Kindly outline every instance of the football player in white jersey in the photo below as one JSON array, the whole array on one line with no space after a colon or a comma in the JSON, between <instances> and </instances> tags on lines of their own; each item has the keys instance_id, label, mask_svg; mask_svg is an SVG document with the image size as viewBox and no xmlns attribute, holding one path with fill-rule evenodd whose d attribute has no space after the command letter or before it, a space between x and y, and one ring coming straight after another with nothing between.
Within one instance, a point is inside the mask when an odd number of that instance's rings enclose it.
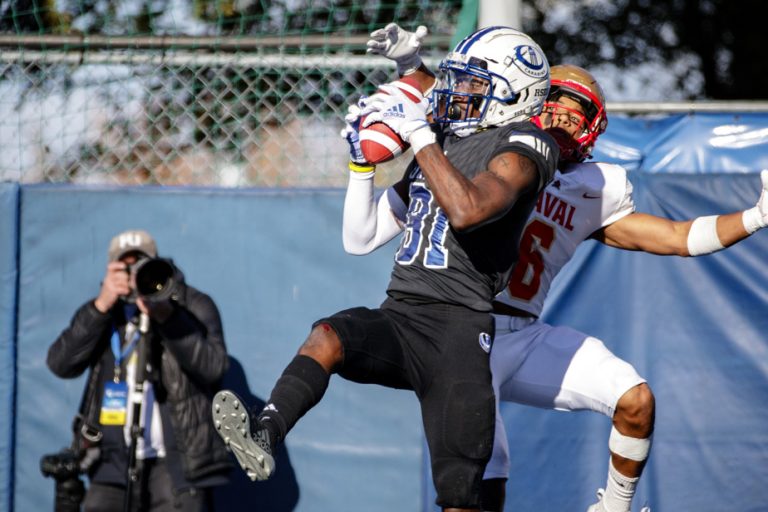
<instances>
[{"instance_id":1,"label":"football player in white jersey","mask_svg":"<svg viewBox=\"0 0 768 512\"><path fill-rule=\"evenodd\" d=\"M582 68L567 65L552 67L552 89L538 123L556 138L561 149L561 163L552 183L545 188L524 230L520 244L520 257L507 288L495 301L496 327L491 363L495 389L499 400L564 411L591 410L612 418L613 424L608 442L610 457L606 488L598 490L598 502L589 507L588 512L629 512L637 483L649 454L654 421L654 397L648 385L630 364L613 355L600 340L565 326L552 326L538 320L552 280L573 255L580 242L592 238L611 247L660 255L697 256L719 251L745 238L768 223L768 171L762 172L762 191L756 206L748 210L681 221L675 221L635 211L631 185L623 168L612 164L586 162L599 135L604 132L607 122L603 92L594 77ZM493 497L494 480L499 503L503 503L503 486L509 467L507 439L502 419L497 414L497 426L493 456L486 469L486 496Z\"/></svg>"},{"instance_id":2,"label":"football player in white jersey","mask_svg":"<svg viewBox=\"0 0 768 512\"><path fill-rule=\"evenodd\" d=\"M756 206L744 211L677 221L637 212L632 199L632 186L623 167L613 164L585 162L607 124L603 91L591 74L577 66L552 66L550 95L537 122L557 140L561 150L559 172L541 194L520 240L520 258L507 288L495 301L496 332L491 355L491 366L497 399L556 410L591 410L609 416L613 423L608 442L610 458L606 487L598 491L598 502L588 507L588 512L628 512L651 446L655 410L654 396L645 381L631 365L612 354L600 340L564 326L552 326L537 320L553 279L573 255L580 242L591 238L612 247L661 255L697 256L719 251L745 238L768 224L768 170L761 173L762 191ZM411 33L393 24L372 34L368 52L386 56L398 62L399 74L412 74L423 83L430 83L431 75L416 56L426 29ZM502 419L497 410L494 452L485 472L483 510L502 511L504 501L504 488L509 468L509 449ZM368 223L368 240L378 240L375 221ZM349 230L345 221L345 239Z\"/></svg>"}]
</instances>

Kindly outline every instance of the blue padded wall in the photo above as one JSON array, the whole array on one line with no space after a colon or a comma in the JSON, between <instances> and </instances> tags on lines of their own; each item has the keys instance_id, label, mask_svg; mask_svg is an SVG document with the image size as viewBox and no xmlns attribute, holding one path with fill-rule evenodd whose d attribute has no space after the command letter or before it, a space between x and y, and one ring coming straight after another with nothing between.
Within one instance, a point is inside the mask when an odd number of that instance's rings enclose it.
<instances>
[{"instance_id":1,"label":"blue padded wall","mask_svg":"<svg viewBox=\"0 0 768 512\"><path fill-rule=\"evenodd\" d=\"M17 466L15 472L16 510L50 510L54 483L41 477L38 462L42 454L58 451L70 441L69 424L78 404L85 377L65 382L53 376L45 365L46 351L80 304L96 296L107 260L106 249L111 236L124 229L143 227L155 235L161 256L173 257L191 284L211 294L221 310L226 340L233 364L226 383L256 403L262 402L317 318L354 305L377 306L383 298L392 263L391 248L366 258L346 255L341 246L341 211L344 191L223 191L199 189L94 189L57 186L30 186L23 189L19 317ZM234 504L252 509L310 511L338 509L357 510L416 510L420 502L421 425L417 403L411 393L349 383L335 376L322 403L311 411L290 434L274 481L252 485L238 470L234 484L239 491L220 494L219 500L234 511Z\"/></svg>"},{"instance_id":2,"label":"blue padded wall","mask_svg":"<svg viewBox=\"0 0 768 512\"><path fill-rule=\"evenodd\" d=\"M0 461L0 510L12 499L16 511L52 509L53 483L39 475L39 458L70 443L69 425L80 398L84 378L65 381L55 378L45 366L45 352L80 304L96 295L106 262L106 246L111 236L122 229L142 227L156 235L161 255L173 257L194 285L211 294L221 309L232 366L226 382L254 403L261 403L317 318L353 305L377 306L383 298L392 262L393 245L365 257L348 256L341 249L342 190L231 190L180 188L109 188L0 184L0 405L0 448L13 455ZM556 282L544 315L549 322L570 325L598 337L646 376L657 397L657 428L652 455L635 502L635 511L646 502L655 510L762 511L768 502L768 342L768 274L765 270L768 230L724 252L695 259L665 258L618 251L587 241ZM348 383L334 376L324 401L307 415L290 435L274 481L252 485L237 471L232 487L216 496L225 511L241 508L276 511L357 510L433 510L434 495L425 462L418 405L410 393ZM613 117L596 150L597 159L623 163L630 171L638 210L677 219L739 210L755 205L760 184L757 171L768 166L768 115L707 114L637 118ZM502 407L514 456L506 510L548 512L586 509L596 489L606 482L608 418L588 413L566 414L506 404Z\"/></svg>"},{"instance_id":3,"label":"blue padded wall","mask_svg":"<svg viewBox=\"0 0 768 512\"><path fill-rule=\"evenodd\" d=\"M555 282L544 311L544 319L552 324L568 325L599 338L615 353L633 364L648 381L658 400L653 450L633 504L633 511L650 504L652 510L741 511L767 510L768 491L768 355L768 274L765 263L768 252L768 231L764 231L723 252L698 258L661 257L615 250L592 241L583 243ZM761 189L759 170L768 168L768 114L698 114L635 118L611 116L608 129L596 145L595 160L618 163L629 169L637 210L677 220L741 210L755 205ZM607 473L610 419L593 413L565 413L502 403L513 461L507 489L506 510L548 512L587 509L598 487L604 487ZM428 487L423 510L433 510L434 492Z\"/></svg>"},{"instance_id":4,"label":"blue padded wall","mask_svg":"<svg viewBox=\"0 0 768 512\"><path fill-rule=\"evenodd\" d=\"M0 398L0 452L8 455L0 460L0 509L9 509L12 498L9 484L12 480L14 450L13 439L13 422L9 420L14 417L13 403L15 374L14 368L16 341L15 337L16 323L16 284L18 273L18 219L19 185L14 183L0 183Z\"/></svg>"}]
</instances>

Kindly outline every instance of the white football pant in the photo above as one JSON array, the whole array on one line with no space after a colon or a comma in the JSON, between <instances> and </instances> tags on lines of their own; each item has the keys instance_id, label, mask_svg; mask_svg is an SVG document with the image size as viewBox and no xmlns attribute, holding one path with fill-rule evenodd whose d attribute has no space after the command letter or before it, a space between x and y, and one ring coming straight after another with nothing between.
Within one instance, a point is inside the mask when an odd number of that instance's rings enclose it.
<instances>
[{"instance_id":1,"label":"white football pant","mask_svg":"<svg viewBox=\"0 0 768 512\"><path fill-rule=\"evenodd\" d=\"M612 418L618 399L631 388L647 381L638 375L633 366L614 355L600 340L565 326L552 326L535 319L495 315L496 331L491 353L491 366L494 389L499 400L538 407L565 411L588 410L598 412ZM505 429L497 404L495 437L492 457L486 468L485 478L507 478L509 469L509 447Z\"/></svg>"}]
</instances>

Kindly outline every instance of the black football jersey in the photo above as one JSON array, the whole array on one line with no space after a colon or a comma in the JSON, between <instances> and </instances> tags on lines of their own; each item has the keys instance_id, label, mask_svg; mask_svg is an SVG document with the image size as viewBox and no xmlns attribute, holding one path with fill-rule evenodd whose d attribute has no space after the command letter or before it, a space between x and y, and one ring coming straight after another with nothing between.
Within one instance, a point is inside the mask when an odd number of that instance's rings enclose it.
<instances>
[{"instance_id":1,"label":"black football jersey","mask_svg":"<svg viewBox=\"0 0 768 512\"><path fill-rule=\"evenodd\" d=\"M477 311L491 311L491 299L503 289L518 255L519 237L537 198L538 192L553 178L560 150L550 135L528 121L489 129L461 138L446 131L438 137L448 159L465 176L470 179L482 172L487 172L488 163L496 156L505 152L520 153L535 162L540 177L538 190L522 196L508 211L476 228L459 233L452 229L446 215L434 197L415 159L411 163L406 171L406 178L409 182L409 205L404 233L395 258L395 263L387 293L394 298L419 303L445 303L462 305Z\"/></svg>"}]
</instances>

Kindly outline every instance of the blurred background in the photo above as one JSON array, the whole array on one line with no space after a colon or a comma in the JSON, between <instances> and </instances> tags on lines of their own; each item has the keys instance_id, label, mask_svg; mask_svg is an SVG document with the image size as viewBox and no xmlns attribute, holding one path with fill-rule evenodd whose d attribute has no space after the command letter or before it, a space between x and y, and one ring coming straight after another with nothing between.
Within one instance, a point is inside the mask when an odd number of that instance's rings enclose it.
<instances>
[{"instance_id":1,"label":"blurred background","mask_svg":"<svg viewBox=\"0 0 768 512\"><path fill-rule=\"evenodd\" d=\"M606 92L610 125L596 146L596 159L627 167L639 210L676 219L741 210L755 205L760 189L759 171L768 167L768 59L764 59L767 2L755 0L493 0L443 1L275 0L0 0L0 369L0 494L0 510L51 511L54 483L40 474L39 458L66 445L85 380L57 380L45 366L46 351L78 306L98 293L110 238L123 229L143 228L155 235L161 256L173 257L192 285L212 295L221 310L232 366L225 383L253 404L261 404L315 319L354 305L377 306L385 296L394 244L363 258L346 255L341 248L341 218L348 152L339 134L347 104L396 76L391 62L364 54L368 33L394 20L410 31L423 24L430 30L422 55L432 68L459 39L479 27L505 23L523 29L542 46L551 64L574 63L594 72ZM698 259L661 258L612 250L586 241L553 288L543 319L596 335L648 379L657 397L657 424L653 450L632 510L647 504L657 511L758 512L768 511L768 314L765 232L727 251ZM286 512L435 510L417 402L411 394L334 379L324 399L290 434L274 480L253 485L241 475L217 496L220 509ZM609 419L596 415L555 413L506 404L502 407L513 453L506 510L546 512L585 510L605 481ZM399 178L409 155L378 167L376 179L380 188Z\"/></svg>"},{"instance_id":2,"label":"blurred background","mask_svg":"<svg viewBox=\"0 0 768 512\"><path fill-rule=\"evenodd\" d=\"M551 63L572 63L589 69L602 83L613 112L626 111L626 102L646 102L645 109L658 110L663 102L767 99L768 61L761 57L766 41L760 25L768 12L765 1L682 0L658 2L631 0L439 1L173 0L1 0L0 5L0 179L31 183L42 182L241 186L344 186L345 147L337 142L341 115L350 101L393 78L393 66L385 60L364 56L366 34L394 20L411 30L424 23L430 31L423 53L433 67L453 44L480 25L507 24L526 31L543 47Z\"/></svg>"}]
</instances>

